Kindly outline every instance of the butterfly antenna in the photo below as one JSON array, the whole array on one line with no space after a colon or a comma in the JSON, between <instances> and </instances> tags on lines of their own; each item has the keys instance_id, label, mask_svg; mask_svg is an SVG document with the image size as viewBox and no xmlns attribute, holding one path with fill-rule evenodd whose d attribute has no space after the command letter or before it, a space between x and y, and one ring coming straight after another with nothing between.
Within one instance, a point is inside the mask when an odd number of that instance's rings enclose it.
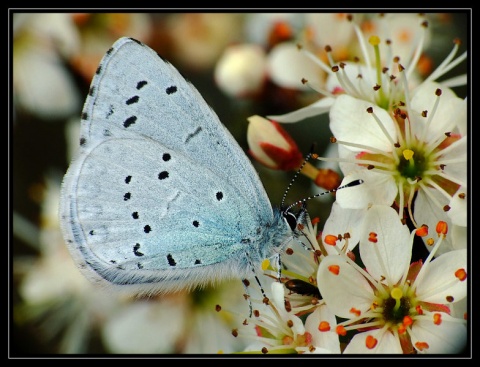
<instances>
[{"instance_id":1,"label":"butterfly antenna","mask_svg":"<svg viewBox=\"0 0 480 367\"><path fill-rule=\"evenodd\" d=\"M296 205L300 204L304 204L305 202L309 200L326 194L333 193L341 189L347 188L349 187L353 187L361 184L365 181L361 179L358 179L351 182L341 186L335 189L330 190L307 197L292 204L285 209L285 212L289 211L290 209Z\"/></svg>"},{"instance_id":2,"label":"butterfly antenna","mask_svg":"<svg viewBox=\"0 0 480 367\"><path fill-rule=\"evenodd\" d=\"M307 155L305 158L305 159L302 164L296 172L292 179L291 180L284 193L281 203L281 208L285 207L284 206L284 203L287 195L294 182L310 158L311 158L313 154L314 156L313 149L315 145L312 145L311 151Z\"/></svg>"}]
</instances>

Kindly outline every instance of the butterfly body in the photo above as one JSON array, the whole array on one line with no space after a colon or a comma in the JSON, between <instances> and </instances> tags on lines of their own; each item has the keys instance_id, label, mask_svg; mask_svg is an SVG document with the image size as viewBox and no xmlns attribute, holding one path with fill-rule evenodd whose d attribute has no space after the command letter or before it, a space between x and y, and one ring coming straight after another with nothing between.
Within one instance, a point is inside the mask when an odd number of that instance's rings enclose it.
<instances>
[{"instance_id":1,"label":"butterfly body","mask_svg":"<svg viewBox=\"0 0 480 367\"><path fill-rule=\"evenodd\" d=\"M150 293L167 292L209 284L222 279L248 277L261 261L280 252L295 233L285 219L283 212L272 207L261 182L249 159L195 88L181 76L177 70L148 47L133 39L121 38L112 46L103 59L92 82L82 113L80 147L65 176L61 193L60 216L64 238L76 263L92 281L136 293Z\"/></svg>"}]
</instances>

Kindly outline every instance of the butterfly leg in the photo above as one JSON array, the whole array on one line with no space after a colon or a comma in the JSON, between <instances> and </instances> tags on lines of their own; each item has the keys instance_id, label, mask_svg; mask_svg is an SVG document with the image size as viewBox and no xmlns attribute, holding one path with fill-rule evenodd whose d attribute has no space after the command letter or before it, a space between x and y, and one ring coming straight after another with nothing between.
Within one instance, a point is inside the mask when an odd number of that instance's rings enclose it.
<instances>
[{"instance_id":1,"label":"butterfly leg","mask_svg":"<svg viewBox=\"0 0 480 367\"><path fill-rule=\"evenodd\" d=\"M266 295L262 285L256 273L256 270L254 266L248 253L245 254L253 273L257 283L259 287L263 298L263 302L268 305L268 298ZM247 288L250 283L247 279L243 279L243 283L246 291L246 297L249 301L250 314L250 318L253 312L249 293Z\"/></svg>"},{"instance_id":2,"label":"butterfly leg","mask_svg":"<svg viewBox=\"0 0 480 367\"><path fill-rule=\"evenodd\" d=\"M248 301L249 309L249 318L251 318L253 313L253 308L248 288L249 284L250 284L248 280L246 279L242 279L242 284L244 285L245 293L244 298Z\"/></svg>"}]
</instances>

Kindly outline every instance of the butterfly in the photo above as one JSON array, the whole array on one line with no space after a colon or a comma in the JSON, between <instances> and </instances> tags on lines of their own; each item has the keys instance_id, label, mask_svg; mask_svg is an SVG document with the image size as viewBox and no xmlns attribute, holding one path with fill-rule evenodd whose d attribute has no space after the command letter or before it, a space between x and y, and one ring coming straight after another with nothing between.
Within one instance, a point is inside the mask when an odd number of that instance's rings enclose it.
<instances>
[{"instance_id":1,"label":"butterfly","mask_svg":"<svg viewBox=\"0 0 480 367\"><path fill-rule=\"evenodd\" d=\"M116 41L103 58L92 81L81 116L81 134L79 151L73 159L63 180L59 212L63 236L75 262L88 279L100 285L139 294L165 293L209 285L226 279L250 277L264 259L278 256L289 241L298 236L297 222L305 219L305 209L296 212L273 207L255 169L242 149L193 85L182 77L178 70L146 45L134 39L123 37Z\"/></svg>"}]
</instances>

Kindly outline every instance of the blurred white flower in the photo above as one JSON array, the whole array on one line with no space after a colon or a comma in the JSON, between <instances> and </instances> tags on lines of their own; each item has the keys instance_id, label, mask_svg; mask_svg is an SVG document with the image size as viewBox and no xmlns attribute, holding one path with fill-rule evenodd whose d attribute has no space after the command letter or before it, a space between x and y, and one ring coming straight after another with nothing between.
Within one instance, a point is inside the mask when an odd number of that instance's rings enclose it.
<instances>
[{"instance_id":1,"label":"blurred white flower","mask_svg":"<svg viewBox=\"0 0 480 367\"><path fill-rule=\"evenodd\" d=\"M227 47L215 65L214 77L217 85L221 90L232 97L249 98L261 93L266 81L266 62L265 51L259 46L251 44L239 44Z\"/></svg>"},{"instance_id":2,"label":"blurred white flower","mask_svg":"<svg viewBox=\"0 0 480 367\"><path fill-rule=\"evenodd\" d=\"M243 18L241 14L231 13L180 13L173 14L166 19L166 27L173 43L173 57L185 67L191 68L193 70L204 70L212 67L221 54L225 47L233 43L241 40L241 36L238 32Z\"/></svg>"},{"instance_id":3,"label":"blurred white flower","mask_svg":"<svg viewBox=\"0 0 480 367\"><path fill-rule=\"evenodd\" d=\"M33 13L26 14L16 13L13 17L14 28L13 41L13 78L14 106L18 109L23 109L34 115L46 120L56 119L68 117L78 112L82 103L80 95L73 78L66 66L68 58L78 51L80 44L79 34L69 14L57 13L53 14L43 13L39 14Z\"/></svg>"}]
</instances>

